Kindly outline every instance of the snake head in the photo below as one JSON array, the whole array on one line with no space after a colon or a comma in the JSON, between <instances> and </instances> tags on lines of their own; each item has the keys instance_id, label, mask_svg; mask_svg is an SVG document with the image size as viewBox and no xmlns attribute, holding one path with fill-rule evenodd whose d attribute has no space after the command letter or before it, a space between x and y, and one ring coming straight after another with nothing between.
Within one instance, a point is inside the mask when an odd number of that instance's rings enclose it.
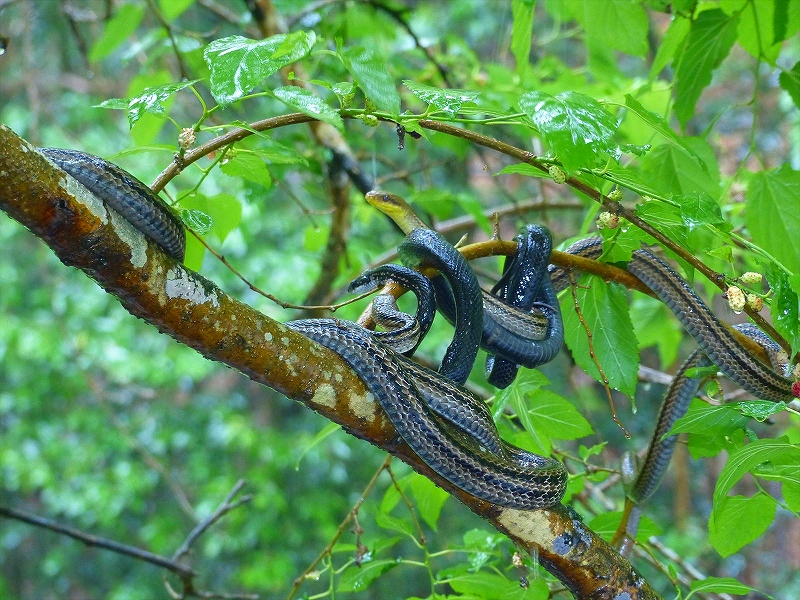
<instances>
[{"instance_id":1,"label":"snake head","mask_svg":"<svg viewBox=\"0 0 800 600\"><path fill-rule=\"evenodd\" d=\"M373 190L365 194L365 198L367 202L391 218L404 233L408 234L415 229L428 228L419 216L416 214L407 201L398 195L381 191Z\"/></svg>"}]
</instances>

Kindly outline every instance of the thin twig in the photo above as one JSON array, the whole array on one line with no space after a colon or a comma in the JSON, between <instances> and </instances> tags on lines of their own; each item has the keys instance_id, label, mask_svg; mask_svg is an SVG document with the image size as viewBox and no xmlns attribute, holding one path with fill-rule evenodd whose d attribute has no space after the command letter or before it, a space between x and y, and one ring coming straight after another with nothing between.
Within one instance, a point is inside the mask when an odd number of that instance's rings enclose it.
<instances>
[{"instance_id":1,"label":"thin twig","mask_svg":"<svg viewBox=\"0 0 800 600\"><path fill-rule=\"evenodd\" d=\"M190 568L177 562L176 560L157 555L145 550L118 542L89 534L71 527L59 524L54 521L7 507L0 506L0 515L59 533L80 541L89 546L94 546L132 557L165 569L178 575L182 579L186 578L190 579L196 575Z\"/></svg>"},{"instance_id":2,"label":"thin twig","mask_svg":"<svg viewBox=\"0 0 800 600\"><path fill-rule=\"evenodd\" d=\"M404 492L398 482L390 466L387 470L395 488L404 502L408 510L419 535L419 541L422 546L428 544L420 523L417 517L413 504Z\"/></svg>"},{"instance_id":3,"label":"thin twig","mask_svg":"<svg viewBox=\"0 0 800 600\"><path fill-rule=\"evenodd\" d=\"M586 333L589 354L597 369L607 395L612 416L614 421L622 431L627 439L631 439L631 436L617 416L615 405L613 398L609 381L598 359L593 346L593 335L591 330L585 320L579 304L576 290L577 283L571 270L568 273L570 284L570 289L573 299L575 311Z\"/></svg>"},{"instance_id":4,"label":"thin twig","mask_svg":"<svg viewBox=\"0 0 800 600\"><path fill-rule=\"evenodd\" d=\"M233 503L233 498L237 495L246 484L246 480L240 479L234 486L224 500L218 507L215 512L198 524L187 537L183 543L173 555L173 560L178 561L188 552L192 544L208 529L221 518L228 513L252 500L252 495L248 494Z\"/></svg>"},{"instance_id":5,"label":"thin twig","mask_svg":"<svg viewBox=\"0 0 800 600\"><path fill-rule=\"evenodd\" d=\"M346 529L347 525L355 518L366 498L376 484L379 477L382 472L389 469L392 459L392 455L387 455L386 459L376 471L365 487L357 501L339 525L331 540L321 552L295 580L286 600L292 600L299 589L318 564L326 557L330 555L334 546Z\"/></svg>"},{"instance_id":6,"label":"thin twig","mask_svg":"<svg viewBox=\"0 0 800 600\"><path fill-rule=\"evenodd\" d=\"M344 306L358 301L370 295L372 291L361 294L353 298L337 304L321 305L314 305L296 304L283 301L273 295L262 290L241 274L227 259L223 254L221 254L208 244L204 238L192 231L192 233L205 248L238 278L252 291L270 300L283 308L289 309L306 310L325 310L333 312Z\"/></svg>"}]
</instances>

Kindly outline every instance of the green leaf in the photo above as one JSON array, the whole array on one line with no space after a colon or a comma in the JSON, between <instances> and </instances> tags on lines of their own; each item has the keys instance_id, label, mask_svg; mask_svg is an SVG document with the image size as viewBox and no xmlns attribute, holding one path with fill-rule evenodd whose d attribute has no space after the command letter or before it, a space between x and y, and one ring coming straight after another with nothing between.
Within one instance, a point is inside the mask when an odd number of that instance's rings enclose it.
<instances>
[{"instance_id":1,"label":"green leaf","mask_svg":"<svg viewBox=\"0 0 800 600\"><path fill-rule=\"evenodd\" d=\"M780 87L788 93L792 99L796 107L800 108L800 61L797 61L790 71L782 70L779 79Z\"/></svg>"},{"instance_id":2,"label":"green leaf","mask_svg":"<svg viewBox=\"0 0 800 600\"><path fill-rule=\"evenodd\" d=\"M566 440L577 439L594 433L591 425L581 413L577 410L572 402L552 391L539 389L527 396L527 407L528 421L534 431L546 432L549 438L554 439Z\"/></svg>"},{"instance_id":3,"label":"green leaf","mask_svg":"<svg viewBox=\"0 0 800 600\"><path fill-rule=\"evenodd\" d=\"M789 0L775 0L775 3L773 15L773 28L774 34L773 43L777 43L786 39L786 33L789 10Z\"/></svg>"},{"instance_id":4,"label":"green leaf","mask_svg":"<svg viewBox=\"0 0 800 600\"><path fill-rule=\"evenodd\" d=\"M577 292L578 300L583 317L591 332L594 351L612 387L632 397L636 387L639 357L638 352L638 343L634 335L624 287L615 283L608 284L598 277L590 276L585 285L579 286ZM566 342L579 366L597 380L602 382L596 365L590 356L587 335L584 327L575 311L571 295L567 294L562 302L562 313L564 321Z\"/></svg>"},{"instance_id":5,"label":"green leaf","mask_svg":"<svg viewBox=\"0 0 800 600\"><path fill-rule=\"evenodd\" d=\"M650 80L654 81L672 59L676 65L679 61L679 53L682 49L686 38L691 28L691 20L678 16L674 16L661 41L652 64L649 76Z\"/></svg>"},{"instance_id":6,"label":"green leaf","mask_svg":"<svg viewBox=\"0 0 800 600\"><path fill-rule=\"evenodd\" d=\"M111 110L128 110L129 105L127 99L121 98L113 98L104 101L97 105L92 106L98 108L103 108Z\"/></svg>"},{"instance_id":7,"label":"green leaf","mask_svg":"<svg viewBox=\"0 0 800 600\"><path fill-rule=\"evenodd\" d=\"M260 142L261 146L249 148L248 151L262 158L269 163L275 165L280 165L297 164L308 165L308 161L295 150L276 141L266 132L258 132L257 135L261 138Z\"/></svg>"},{"instance_id":8,"label":"green leaf","mask_svg":"<svg viewBox=\"0 0 800 600\"><path fill-rule=\"evenodd\" d=\"M672 200L680 205L680 211L682 220L689 232L702 227L710 227L715 229L729 231L732 226L726 222L722 215L720 207L714 199L704 192L693 192L687 195L682 195L674 196Z\"/></svg>"},{"instance_id":9,"label":"green leaf","mask_svg":"<svg viewBox=\"0 0 800 600\"><path fill-rule=\"evenodd\" d=\"M631 190L638 194L650 196L656 198L664 196L660 191L646 183L642 179L636 172L630 168L615 164L612 164L602 169L607 180L615 182L620 186ZM579 176L580 180L583 177Z\"/></svg>"},{"instance_id":10,"label":"green leaf","mask_svg":"<svg viewBox=\"0 0 800 600\"><path fill-rule=\"evenodd\" d=\"M784 271L772 264L768 264L765 269L766 277L774 294L771 306L771 312L775 328L791 344L793 356L800 348L800 303L797 292L792 288L791 281Z\"/></svg>"},{"instance_id":11,"label":"green leaf","mask_svg":"<svg viewBox=\"0 0 800 600\"><path fill-rule=\"evenodd\" d=\"M382 575L399 565L401 561L400 557L395 559L389 559L375 560L363 563L359 566L351 566L344 572L338 582L337 589L340 592L360 592L365 590L377 579Z\"/></svg>"},{"instance_id":12,"label":"green leaf","mask_svg":"<svg viewBox=\"0 0 800 600\"><path fill-rule=\"evenodd\" d=\"M686 596L686 600L694 594L699 592L706 593L727 593L739 595L743 595L754 589L748 586L743 584L732 578L707 576L705 579L698 581L692 581L690 585L690 593Z\"/></svg>"},{"instance_id":13,"label":"green leaf","mask_svg":"<svg viewBox=\"0 0 800 600\"><path fill-rule=\"evenodd\" d=\"M242 213L242 207L240 201L233 195L224 193L209 197L195 193L189 196L185 196L180 199L180 205L184 208L198 210L210 216L213 221L213 226L210 232L214 234L223 242L231 231L240 225Z\"/></svg>"},{"instance_id":14,"label":"green leaf","mask_svg":"<svg viewBox=\"0 0 800 600\"><path fill-rule=\"evenodd\" d=\"M605 0L601 2L594 0L582 0L582 6L576 12L577 19L586 30L587 43L591 46L618 50L634 56L644 57L648 50L647 34L649 27L646 12L640 4L626 0Z\"/></svg>"},{"instance_id":15,"label":"green leaf","mask_svg":"<svg viewBox=\"0 0 800 600\"><path fill-rule=\"evenodd\" d=\"M375 514L375 521L378 526L385 529L398 532L415 539L415 533L413 525L409 519L393 517L393 516L379 510Z\"/></svg>"},{"instance_id":16,"label":"green leaf","mask_svg":"<svg viewBox=\"0 0 800 600\"><path fill-rule=\"evenodd\" d=\"M587 447L582 444L579 447L579 454L580 458L584 461L588 460L588 458L594 455L599 455L604 449L608 442L601 442L603 443L596 444L590 447Z\"/></svg>"},{"instance_id":17,"label":"green leaf","mask_svg":"<svg viewBox=\"0 0 800 600\"><path fill-rule=\"evenodd\" d=\"M137 146L146 146L154 143L165 124L164 116L142 111L138 116L138 120L131 127L131 135ZM140 75L131 80L126 93L128 98L137 98L150 88L174 84L173 77L167 69ZM175 98L167 98L163 105L166 113L169 109ZM131 121L131 114L129 111L128 116L129 124Z\"/></svg>"},{"instance_id":18,"label":"green leaf","mask_svg":"<svg viewBox=\"0 0 800 600\"><path fill-rule=\"evenodd\" d=\"M296 110L319 120L327 123L342 131L344 130L344 124L339 112L328 105L318 96L307 90L296 86L285 86L272 90L273 94L280 100Z\"/></svg>"},{"instance_id":19,"label":"green leaf","mask_svg":"<svg viewBox=\"0 0 800 600\"><path fill-rule=\"evenodd\" d=\"M687 433L696 433L706 435L726 436L746 426L748 418L731 405L712 406L698 399L693 399L686 414L675 422L668 434Z\"/></svg>"},{"instance_id":20,"label":"green leaf","mask_svg":"<svg viewBox=\"0 0 800 600\"><path fill-rule=\"evenodd\" d=\"M415 506L423 520L430 526L433 531L437 531L437 526L442 507L450 496L448 493L437 486L426 477L415 473L410 480L410 489L416 500Z\"/></svg>"},{"instance_id":21,"label":"green leaf","mask_svg":"<svg viewBox=\"0 0 800 600\"><path fill-rule=\"evenodd\" d=\"M637 100L630 94L626 94L625 99L627 108L638 116L641 120L674 144L679 146L689 154L699 160L690 146L684 142L686 138L678 135L664 118L660 115L647 109Z\"/></svg>"},{"instance_id":22,"label":"green leaf","mask_svg":"<svg viewBox=\"0 0 800 600\"><path fill-rule=\"evenodd\" d=\"M511 401L513 396L521 396L533 394L541 387L549 385L550 382L544 374L537 369L521 369L518 375L509 387L498 391L493 400L492 406L493 418L496 423L501 419L505 409Z\"/></svg>"},{"instance_id":23,"label":"green leaf","mask_svg":"<svg viewBox=\"0 0 800 600\"><path fill-rule=\"evenodd\" d=\"M301 59L309 54L316 40L314 32L297 31L289 34L279 34L263 40L253 40L240 36L232 36L213 41L204 49L204 58L211 72L210 81L211 92L217 102L224 106L229 104L248 94L266 78L285 66Z\"/></svg>"},{"instance_id":24,"label":"green leaf","mask_svg":"<svg viewBox=\"0 0 800 600\"><path fill-rule=\"evenodd\" d=\"M527 163L517 163L515 164L509 165L500 170L496 175L509 174L513 174L550 179L549 174Z\"/></svg>"},{"instance_id":25,"label":"green leaf","mask_svg":"<svg viewBox=\"0 0 800 600\"><path fill-rule=\"evenodd\" d=\"M530 59L530 53L533 25L535 4L535 0L512 0L512 20L513 24L511 44L510 49L515 58L517 70L517 73L522 77L527 70Z\"/></svg>"},{"instance_id":26,"label":"green leaf","mask_svg":"<svg viewBox=\"0 0 800 600\"><path fill-rule=\"evenodd\" d=\"M764 439L751 442L729 457L728 461L719 476L714 493L714 511L716 512L730 489L746 474L763 463L769 462L775 467L790 465L797 465L800 461L800 446L788 442L786 437L775 439Z\"/></svg>"},{"instance_id":27,"label":"green leaf","mask_svg":"<svg viewBox=\"0 0 800 600\"><path fill-rule=\"evenodd\" d=\"M466 550L485 553L494 551L497 547L505 542L507 538L493 530L475 529L471 529L464 533L463 538L463 545Z\"/></svg>"},{"instance_id":28,"label":"green leaf","mask_svg":"<svg viewBox=\"0 0 800 600\"><path fill-rule=\"evenodd\" d=\"M620 524L623 513L622 511L612 511L599 514L590 520L586 525L608 542L610 541ZM651 537L663 534L663 530L651 519L645 515L641 515L639 527L635 539L640 542L645 542Z\"/></svg>"},{"instance_id":29,"label":"green leaf","mask_svg":"<svg viewBox=\"0 0 800 600\"><path fill-rule=\"evenodd\" d=\"M800 204L800 171L793 170L787 163L777 170L761 171L752 175L748 183L745 219L749 231L754 242L772 255L795 274L800 273L800 212L797 208Z\"/></svg>"},{"instance_id":30,"label":"green leaf","mask_svg":"<svg viewBox=\"0 0 800 600\"><path fill-rule=\"evenodd\" d=\"M444 112L452 118L460 111L461 107L464 103L474 103L479 96L480 92L452 89L443 89L414 82L404 79L403 83L414 95L428 104Z\"/></svg>"},{"instance_id":31,"label":"green leaf","mask_svg":"<svg viewBox=\"0 0 800 600\"><path fill-rule=\"evenodd\" d=\"M756 420L756 421L763 422L768 418L773 415L784 410L787 406L785 402L775 402L763 400L747 400L732 404L732 406L738 409L743 415Z\"/></svg>"},{"instance_id":32,"label":"green leaf","mask_svg":"<svg viewBox=\"0 0 800 600\"><path fill-rule=\"evenodd\" d=\"M785 502L790 509L795 512L800 512L800 484L784 482L782 486L782 491Z\"/></svg>"},{"instance_id":33,"label":"green leaf","mask_svg":"<svg viewBox=\"0 0 800 600\"><path fill-rule=\"evenodd\" d=\"M549 455L552 449L551 437L548 430L537 426L529 411L529 404L526 400L534 393L540 391L538 387L524 383L517 385L516 381L501 394L501 399L495 406L495 412L499 406L509 405L518 417L532 444L532 451L542 455Z\"/></svg>"},{"instance_id":34,"label":"green leaf","mask_svg":"<svg viewBox=\"0 0 800 600\"><path fill-rule=\"evenodd\" d=\"M672 365L676 360L679 346L684 336L683 329L666 306L661 302L648 296L636 295L630 307L630 313L635 333L640 345L640 350L655 345L658 349L662 365Z\"/></svg>"},{"instance_id":35,"label":"green leaf","mask_svg":"<svg viewBox=\"0 0 800 600\"><path fill-rule=\"evenodd\" d=\"M682 211L677 207L665 202L655 201L648 201L636 205L635 214L657 229L662 233L685 248L691 249L689 235L689 231L684 222Z\"/></svg>"},{"instance_id":36,"label":"green leaf","mask_svg":"<svg viewBox=\"0 0 800 600\"><path fill-rule=\"evenodd\" d=\"M546 583L540 579L530 579L528 589L520 587L519 581L512 581L500 575L486 571L482 571L475 573L465 573L447 577L447 583L456 592L464 597L477 598L484 600L546 600L549 596L549 591Z\"/></svg>"},{"instance_id":37,"label":"green leaf","mask_svg":"<svg viewBox=\"0 0 800 600\"><path fill-rule=\"evenodd\" d=\"M764 60L774 66L781 48L781 41L775 42L774 24L775 2L748 2L739 14L739 22L737 30L737 40L742 47L755 58Z\"/></svg>"},{"instance_id":38,"label":"green leaf","mask_svg":"<svg viewBox=\"0 0 800 600\"><path fill-rule=\"evenodd\" d=\"M683 52L675 73L675 113L684 127L694 113L696 103L702 92L710 83L713 70L724 60L736 40L738 20L735 16L730 17L719 9L702 11L691 25Z\"/></svg>"},{"instance_id":39,"label":"green leaf","mask_svg":"<svg viewBox=\"0 0 800 600\"><path fill-rule=\"evenodd\" d=\"M163 16L167 22L171 22L179 16L197 0L159 0L159 7Z\"/></svg>"},{"instance_id":40,"label":"green leaf","mask_svg":"<svg viewBox=\"0 0 800 600\"><path fill-rule=\"evenodd\" d=\"M371 49L361 46L345 49L341 55L344 64L366 96L380 109L396 116L400 111L400 97L397 91L387 63L380 57L376 56Z\"/></svg>"},{"instance_id":41,"label":"green leaf","mask_svg":"<svg viewBox=\"0 0 800 600\"><path fill-rule=\"evenodd\" d=\"M745 433L743 429L739 429L728 435L708 435L697 433L689 434L688 443L688 449L693 459L698 460L702 458L714 457L724 450L729 454L737 451L744 446Z\"/></svg>"},{"instance_id":42,"label":"green leaf","mask_svg":"<svg viewBox=\"0 0 800 600\"><path fill-rule=\"evenodd\" d=\"M527 92L520 99L519 104L521 109L532 121L552 150L560 159L565 170L571 172L586 167L592 167L602 155L614 155L617 149L612 139L618 126L615 117L593 98L577 92L571 91L562 92L554 97L539 91Z\"/></svg>"},{"instance_id":43,"label":"green leaf","mask_svg":"<svg viewBox=\"0 0 800 600\"><path fill-rule=\"evenodd\" d=\"M268 189L272 184L272 180L263 159L254 154L244 151L237 151L227 155L220 163L220 170L226 175L236 178L240 178L262 186Z\"/></svg>"},{"instance_id":44,"label":"green leaf","mask_svg":"<svg viewBox=\"0 0 800 600\"><path fill-rule=\"evenodd\" d=\"M709 541L716 551L723 557L730 556L762 535L767 529L774 519L777 505L774 499L763 493L759 493L750 498L739 496L722 498L714 501L714 509L709 520Z\"/></svg>"},{"instance_id":45,"label":"green leaf","mask_svg":"<svg viewBox=\"0 0 800 600\"><path fill-rule=\"evenodd\" d=\"M148 113L162 117L166 115L167 111L165 104L176 93L201 81L197 79L190 81L171 83L147 88L135 96L127 100L115 99L103 102L99 106L103 108L120 108L121 103L126 103L125 107L128 111L129 125L132 129L135 123Z\"/></svg>"},{"instance_id":46,"label":"green leaf","mask_svg":"<svg viewBox=\"0 0 800 600\"><path fill-rule=\"evenodd\" d=\"M113 17L105 22L105 26L101 35L95 42L89 52L88 58L91 63L97 62L107 57L117 47L131 38L141 22L146 8L144 4L134 3L128 3L120 6Z\"/></svg>"},{"instance_id":47,"label":"green leaf","mask_svg":"<svg viewBox=\"0 0 800 600\"><path fill-rule=\"evenodd\" d=\"M696 192L705 192L714 199L718 199L720 195L720 183L719 172L712 150L706 141L698 138L684 138L682 145L662 144L656 147L642 159L642 177L650 185L662 191L662 195L686 195Z\"/></svg>"},{"instance_id":48,"label":"green leaf","mask_svg":"<svg viewBox=\"0 0 800 600\"><path fill-rule=\"evenodd\" d=\"M186 209L181 212L181 218L186 226L202 236L207 234L213 226L213 220L211 216L204 212L194 209Z\"/></svg>"}]
</instances>

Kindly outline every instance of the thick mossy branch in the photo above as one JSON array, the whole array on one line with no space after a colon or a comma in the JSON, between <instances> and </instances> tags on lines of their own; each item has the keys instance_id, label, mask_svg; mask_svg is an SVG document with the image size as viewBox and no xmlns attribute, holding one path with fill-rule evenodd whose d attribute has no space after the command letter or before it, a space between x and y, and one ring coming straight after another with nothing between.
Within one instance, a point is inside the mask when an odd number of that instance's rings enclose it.
<instances>
[{"instance_id":1,"label":"thick mossy branch","mask_svg":"<svg viewBox=\"0 0 800 600\"><path fill-rule=\"evenodd\" d=\"M590 530L567 508L559 505L550 510L522 511L505 509L474 498L435 474L402 442L361 381L339 356L225 294L213 283L168 257L125 221L115 215L5 126L0 125L0 208L47 243L64 264L83 270L108 292L118 298L128 311L212 360L219 361L304 404L342 426L348 432L390 452L439 485L531 553L536 553L540 561L581 599L610 598L650 599L658 597L631 565Z\"/></svg>"}]
</instances>

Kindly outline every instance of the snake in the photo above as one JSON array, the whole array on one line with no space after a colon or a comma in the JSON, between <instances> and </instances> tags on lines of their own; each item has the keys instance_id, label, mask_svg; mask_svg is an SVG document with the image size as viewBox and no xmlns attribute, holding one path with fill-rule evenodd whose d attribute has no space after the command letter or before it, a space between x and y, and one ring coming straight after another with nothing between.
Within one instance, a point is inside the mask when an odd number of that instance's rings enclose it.
<instances>
[{"instance_id":1,"label":"snake","mask_svg":"<svg viewBox=\"0 0 800 600\"><path fill-rule=\"evenodd\" d=\"M113 163L99 157L76 150L55 148L39 148L38 150L48 159L83 185L176 260L183 261L185 255L186 235L182 221L164 201L147 186L128 172Z\"/></svg>"},{"instance_id":2,"label":"snake","mask_svg":"<svg viewBox=\"0 0 800 600\"><path fill-rule=\"evenodd\" d=\"M635 504L642 504L655 492L662 480L675 449L678 435L667 435L676 421L685 414L703 379L686 375L689 370L714 365L738 386L759 398L775 401L791 401L796 395L787 368L779 364L778 355L781 347L755 325L746 322L733 328L751 338L765 350L772 363L769 367L757 359L739 343L729 329L724 326L686 281L667 264L648 250L638 248L633 253L625 268L649 286L660 300L668 306L698 345L677 371L666 391L656 422L656 426L645 456L640 465L634 465L627 461L623 463L626 497ZM602 238L597 235L578 241L565 249L566 253L597 260L603 253ZM550 264L549 269L554 287L559 291L569 285L569 272Z\"/></svg>"},{"instance_id":3,"label":"snake","mask_svg":"<svg viewBox=\"0 0 800 600\"><path fill-rule=\"evenodd\" d=\"M553 324L545 341L536 343L541 350L541 364L545 364L554 358L563 345L563 323L558 302L553 302L551 306L542 301L541 295L556 296L547 269L552 249L552 235L546 227L529 223L515 239L517 243L517 252L512 256L506 256L501 277L489 292L504 302L518 309L529 312L536 308L542 312ZM518 373L519 365L513 360L500 355L488 354L486 360L486 381L500 389L504 389L513 383Z\"/></svg>"},{"instance_id":4,"label":"snake","mask_svg":"<svg viewBox=\"0 0 800 600\"><path fill-rule=\"evenodd\" d=\"M513 299L494 296L481 290L483 327L480 338L480 347L492 355L500 356L510 364L534 368L551 360L563 346L564 334L558 299L545 271L553 242L549 230L541 226L534 226L518 236L518 246L522 251L521 258L509 274L517 285L507 286L507 294L519 297ZM364 196L367 202L391 218L408 237L420 235L421 231L431 231L401 196L382 191L371 191ZM481 311L479 307L465 306L457 295L463 293L456 287L465 283L443 272L444 278L434 277L433 283L436 294L437 309L454 325L457 337L463 324L459 320L458 310L462 320L472 311ZM491 382L507 388L513 378L509 372L495 376L490 360L488 372ZM462 354L459 344L451 347L460 360L474 362L473 346L465 347ZM540 280L541 284L525 288L531 277ZM403 260L404 242L397 251ZM477 313L471 321L479 319Z\"/></svg>"},{"instance_id":5,"label":"snake","mask_svg":"<svg viewBox=\"0 0 800 600\"><path fill-rule=\"evenodd\" d=\"M502 506L525 509L544 508L558 503L565 492L567 476L563 465L553 459L532 454L509 445L500 438L485 404L459 384L472 367L456 364L461 348L449 349L450 356L438 373L420 366L382 342L369 331L352 322L335 319L293 320L285 325L335 352L361 377L403 439L433 471L456 486L477 497ZM785 398L791 395L791 385L748 354L677 274L647 251L638 250L628 269L649 284L695 337L708 358L736 382L757 395ZM185 251L185 234L182 223L150 189L114 164L76 150L45 149L43 153L121 214L172 257L181 259ZM419 227L408 234L402 256L409 267L450 268L441 262L440 251L445 251L445 262L460 254L430 229ZM450 285L459 302L459 294L468 304L469 310L456 317L460 328L472 328L473 333L462 335L471 356L480 341L483 299L477 284L459 268L450 274ZM732 360L724 360L722 354L737 356ZM559 280L558 273L550 271L554 282Z\"/></svg>"},{"instance_id":6,"label":"snake","mask_svg":"<svg viewBox=\"0 0 800 600\"><path fill-rule=\"evenodd\" d=\"M364 293L372 291L389 282L397 283L412 291L417 299L417 313L412 316L399 310L395 298L390 294L379 294L374 297L371 306L373 319L387 331L373 331L372 335L388 345L397 352L409 356L413 354L431 327L435 316L435 293L429 279L417 271L395 264L385 264L364 272L349 284L348 291L352 293Z\"/></svg>"}]
</instances>

